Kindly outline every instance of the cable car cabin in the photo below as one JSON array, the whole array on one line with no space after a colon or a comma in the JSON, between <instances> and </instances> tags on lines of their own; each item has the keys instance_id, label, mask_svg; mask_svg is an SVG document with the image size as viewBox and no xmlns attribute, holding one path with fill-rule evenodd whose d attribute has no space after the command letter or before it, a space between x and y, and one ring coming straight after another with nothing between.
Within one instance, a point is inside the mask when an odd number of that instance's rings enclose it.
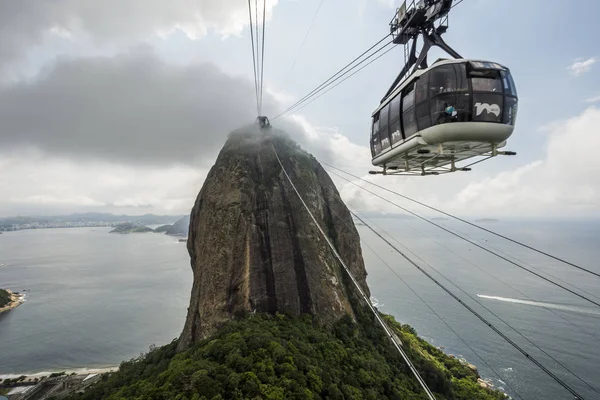
<instances>
[{"instance_id":1,"label":"cable car cabin","mask_svg":"<svg viewBox=\"0 0 600 400\"><path fill-rule=\"evenodd\" d=\"M456 163L477 156L492 157L498 154L515 155L511 152L498 152L498 148L505 146L514 129L517 111L517 94L514 82L508 69L496 63L461 59L449 60L439 60L429 68L418 70L408 78L385 99L372 115L371 148L373 159L371 164L383 168L383 174L436 174L470 169L456 167Z\"/></svg>"}]
</instances>

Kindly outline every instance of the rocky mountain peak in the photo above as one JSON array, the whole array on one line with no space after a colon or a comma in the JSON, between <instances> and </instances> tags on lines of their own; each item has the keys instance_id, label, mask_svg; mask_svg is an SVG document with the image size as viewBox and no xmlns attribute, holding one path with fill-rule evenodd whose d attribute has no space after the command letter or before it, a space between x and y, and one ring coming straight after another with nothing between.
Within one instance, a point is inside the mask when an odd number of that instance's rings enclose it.
<instances>
[{"instance_id":1,"label":"rocky mountain peak","mask_svg":"<svg viewBox=\"0 0 600 400\"><path fill-rule=\"evenodd\" d=\"M320 225L325 231L367 294L366 273L360 247L360 240L350 213L342 201L333 182L315 158L305 152L282 132L274 129L258 130L254 125L232 132L209 173L193 207L190 218L190 228L187 245L190 256L194 279L187 318L179 345L180 349L184 349L215 332L220 325L234 317L256 312L263 313L312 314L319 323L330 324L347 314L354 315L349 296L355 296L355 289L323 238L285 176L273 149L277 152L286 170Z\"/></svg>"}]
</instances>

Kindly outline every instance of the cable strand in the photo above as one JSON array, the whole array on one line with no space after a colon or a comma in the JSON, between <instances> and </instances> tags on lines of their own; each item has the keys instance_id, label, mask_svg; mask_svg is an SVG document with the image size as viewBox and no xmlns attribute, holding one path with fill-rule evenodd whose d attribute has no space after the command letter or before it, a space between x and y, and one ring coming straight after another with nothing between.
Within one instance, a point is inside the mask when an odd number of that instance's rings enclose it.
<instances>
[{"instance_id":1,"label":"cable strand","mask_svg":"<svg viewBox=\"0 0 600 400\"><path fill-rule=\"evenodd\" d=\"M265 35L266 25L265 27L266 19L266 0L263 0L263 10L262 33L262 45L261 66L260 89L260 98L259 115L262 115L263 98L264 78L264 64L265 42Z\"/></svg>"},{"instance_id":2,"label":"cable strand","mask_svg":"<svg viewBox=\"0 0 600 400\"><path fill-rule=\"evenodd\" d=\"M257 62L255 53L254 38L253 25L251 5L251 0L248 0L249 15L250 23L251 40L252 46L253 67L254 71L255 94L256 97L257 113L260 114L259 108L258 89ZM258 36L258 31L257 34Z\"/></svg>"},{"instance_id":3,"label":"cable strand","mask_svg":"<svg viewBox=\"0 0 600 400\"><path fill-rule=\"evenodd\" d=\"M423 263L438 274L477 304L499 320L524 339L557 364L595 392L600 394L596 389L578 375L554 357L541 348L541 347L524 335L505 320L499 316L463 289L455 283L453 281L414 252L410 250L407 246L402 244L390 234L382 230L385 233L395 242L413 255Z\"/></svg>"},{"instance_id":4,"label":"cable strand","mask_svg":"<svg viewBox=\"0 0 600 400\"><path fill-rule=\"evenodd\" d=\"M391 34L387 34L368 49L362 53L345 66L339 70L329 78L322 83L306 95L301 99L289 107L284 111L272 119L275 119L286 113L294 107L300 103L304 101L309 97L315 92L331 81L361 58L388 38Z\"/></svg>"},{"instance_id":5,"label":"cable strand","mask_svg":"<svg viewBox=\"0 0 600 400\"><path fill-rule=\"evenodd\" d=\"M333 171L329 170L329 172L340 178L345 180L352 184L393 205L400 209L443 230L450 234L459 238L501 259L548 282L569 292L580 298L600 307L600 303L594 301L589 298L554 281L521 265L473 241L430 220L399 205L384 197L357 184L349 179L344 177Z\"/></svg>"},{"instance_id":6,"label":"cable strand","mask_svg":"<svg viewBox=\"0 0 600 400\"><path fill-rule=\"evenodd\" d=\"M455 294L446 287L395 246L352 211L350 211L352 215L356 217L361 222L384 241L393 249L448 294L479 319L505 340L548 375L578 399L583 400L582 396L544 366L509 337L493 325L488 320L467 304Z\"/></svg>"},{"instance_id":7,"label":"cable strand","mask_svg":"<svg viewBox=\"0 0 600 400\"><path fill-rule=\"evenodd\" d=\"M394 45L387 50L381 54L370 61L359 69L355 71L351 74L347 76L342 80L335 84L334 86L330 87L325 91L321 93L317 96L315 92L315 96L307 102L299 106L292 111L297 112L302 109L306 107L338 86L358 73L374 62L376 61L394 49ZM340 78L344 76L343 74ZM381 50L383 50L384 46ZM326 87L322 88L325 89ZM378 52L374 53L375 54Z\"/></svg>"},{"instance_id":8,"label":"cable strand","mask_svg":"<svg viewBox=\"0 0 600 400\"><path fill-rule=\"evenodd\" d=\"M314 15L307 31L303 39L290 68L284 81L287 82L296 64L300 54L311 31L319 13L324 2L324 0L321 0L316 11L315 15Z\"/></svg>"},{"instance_id":9,"label":"cable strand","mask_svg":"<svg viewBox=\"0 0 600 400\"><path fill-rule=\"evenodd\" d=\"M362 297L365 301L377 320L384 330L394 346L398 351L413 374L429 398L431 400L437 400L431 391L402 348L398 344L394 337L390 329L373 306L363 290L335 248L330 239L319 224L302 197L288 174L276 151L275 147L272 145L273 151L282 170L288 181L309 215L311 219L325 240L337 259L343 267Z\"/></svg>"},{"instance_id":10,"label":"cable strand","mask_svg":"<svg viewBox=\"0 0 600 400\"><path fill-rule=\"evenodd\" d=\"M600 274L553 255L511 238L459 217L432 206L431 206L402 194L389 189L365 179L344 171L332 165L323 162L322 164L345 173L354 178L370 184L388 192L442 214L486 232L514 243L548 257L586 272L595 276L600 277Z\"/></svg>"}]
</instances>

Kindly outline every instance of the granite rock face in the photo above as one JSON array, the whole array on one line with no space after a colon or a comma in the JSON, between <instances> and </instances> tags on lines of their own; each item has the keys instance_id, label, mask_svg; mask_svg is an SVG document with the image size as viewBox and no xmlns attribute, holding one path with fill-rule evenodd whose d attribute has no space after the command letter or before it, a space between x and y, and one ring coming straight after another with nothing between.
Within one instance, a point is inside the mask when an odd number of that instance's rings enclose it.
<instances>
[{"instance_id":1,"label":"granite rock face","mask_svg":"<svg viewBox=\"0 0 600 400\"><path fill-rule=\"evenodd\" d=\"M224 322L251 312L267 313L310 314L321 324L333 323L346 314L355 315L349 299L358 293L323 238L285 176L273 149L277 151L282 163L320 225L327 234L365 292L369 294L359 237L350 214L331 179L317 161L282 133L273 128L261 131L253 126L232 132L208 175L192 210L187 245L190 256L194 279L186 323L180 338L179 349L184 349L214 333Z\"/></svg>"}]
</instances>

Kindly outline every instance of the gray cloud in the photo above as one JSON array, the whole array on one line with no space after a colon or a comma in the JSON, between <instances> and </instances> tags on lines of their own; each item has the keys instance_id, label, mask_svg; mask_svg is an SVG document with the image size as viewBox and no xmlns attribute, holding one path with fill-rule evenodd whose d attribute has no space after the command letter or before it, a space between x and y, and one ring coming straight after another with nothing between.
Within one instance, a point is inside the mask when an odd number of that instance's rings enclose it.
<instances>
[{"instance_id":1,"label":"gray cloud","mask_svg":"<svg viewBox=\"0 0 600 400\"><path fill-rule=\"evenodd\" d=\"M86 36L99 43L114 42L132 43L145 40L158 32L168 32L178 28L191 37L202 37L210 30L225 34L237 34L243 29L247 19L247 4L241 0L232 1L210 0L129 0L125 1L117 0L88 1L72 0L48 1L28 0L2 0L0 4L0 67L23 56L31 47L42 43L45 35L52 29L59 29L65 33L72 33L75 39ZM276 1L269 1L267 5L269 14Z\"/></svg>"},{"instance_id":2,"label":"gray cloud","mask_svg":"<svg viewBox=\"0 0 600 400\"><path fill-rule=\"evenodd\" d=\"M145 163L149 164L198 161L208 155L212 156L219 149L230 131L253 120L256 116L254 85L246 78L229 76L210 63L180 68L166 64L149 51L138 50L117 56L79 59L61 59L41 73L35 80L0 87L0 148L18 148L31 146L52 154L74 157L95 158L128 163ZM275 109L274 101L265 93L265 109Z\"/></svg>"}]
</instances>

